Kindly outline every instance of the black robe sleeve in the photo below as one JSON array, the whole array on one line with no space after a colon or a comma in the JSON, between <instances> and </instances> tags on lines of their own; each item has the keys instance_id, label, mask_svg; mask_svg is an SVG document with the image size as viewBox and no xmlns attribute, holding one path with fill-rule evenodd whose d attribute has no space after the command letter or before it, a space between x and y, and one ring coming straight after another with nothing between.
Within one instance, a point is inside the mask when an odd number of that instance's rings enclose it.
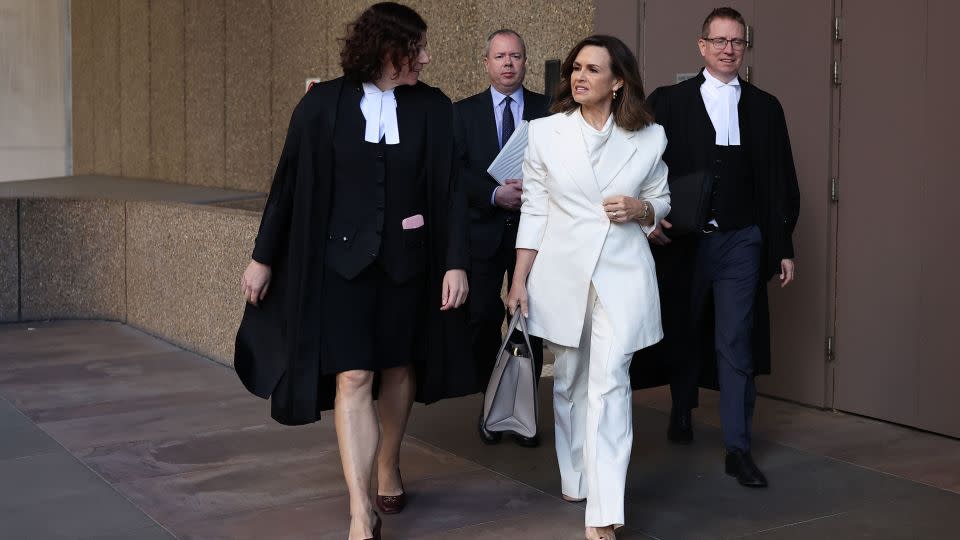
<instances>
[{"instance_id":1,"label":"black robe sleeve","mask_svg":"<svg viewBox=\"0 0 960 540\"><path fill-rule=\"evenodd\" d=\"M292 114L284 145L272 183L261 221L252 256L254 260L265 265L272 266L288 235L294 197L296 172L300 142L302 134L302 114L299 105Z\"/></svg>"},{"instance_id":2,"label":"black robe sleeve","mask_svg":"<svg viewBox=\"0 0 960 540\"><path fill-rule=\"evenodd\" d=\"M780 201L783 220L783 248L779 259L793 259L795 255L792 238L792 234L798 221L800 206L800 192L787 126L783 109L779 102L775 100L775 114L773 115L775 124L775 132L780 134L779 140L774 150L779 154L774 157L774 162L781 167L780 177L782 182Z\"/></svg>"},{"instance_id":3,"label":"black robe sleeve","mask_svg":"<svg viewBox=\"0 0 960 540\"><path fill-rule=\"evenodd\" d=\"M447 219L448 235L447 249L445 265L445 270L458 269L466 270L469 266L469 245L467 203L467 196L464 189L465 177L469 173L464 166L465 162L464 156L465 152L464 140L458 133L461 124L457 120L454 105L444 96L443 114L441 121L447 124L446 130L453 136L453 145L451 157L448 210L449 214Z\"/></svg>"}]
</instances>

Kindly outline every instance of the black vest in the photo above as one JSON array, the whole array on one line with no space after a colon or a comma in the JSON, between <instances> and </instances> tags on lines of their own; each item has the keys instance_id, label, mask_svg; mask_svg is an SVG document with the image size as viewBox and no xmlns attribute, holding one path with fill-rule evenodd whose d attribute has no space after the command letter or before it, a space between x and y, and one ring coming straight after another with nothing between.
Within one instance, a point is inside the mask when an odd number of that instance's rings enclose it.
<instances>
[{"instance_id":1,"label":"black vest","mask_svg":"<svg viewBox=\"0 0 960 540\"><path fill-rule=\"evenodd\" d=\"M729 146L713 145L710 156L710 171L714 176L711 204L706 221L716 220L720 230L732 230L744 228L756 224L755 187L748 150L743 146Z\"/></svg>"},{"instance_id":2,"label":"black vest","mask_svg":"<svg viewBox=\"0 0 960 540\"><path fill-rule=\"evenodd\" d=\"M352 279L373 263L379 264L394 282L404 283L426 271L425 227L409 230L402 229L402 220L420 213L430 227L426 209L426 179L423 164L425 126L400 124L400 144L368 143L364 139L365 120L359 106L359 98L348 93L358 91L351 85L345 84L334 132L334 157L332 199L325 259L326 265L347 279ZM423 115L409 114L404 118L413 120L407 124L422 123Z\"/></svg>"}]
</instances>

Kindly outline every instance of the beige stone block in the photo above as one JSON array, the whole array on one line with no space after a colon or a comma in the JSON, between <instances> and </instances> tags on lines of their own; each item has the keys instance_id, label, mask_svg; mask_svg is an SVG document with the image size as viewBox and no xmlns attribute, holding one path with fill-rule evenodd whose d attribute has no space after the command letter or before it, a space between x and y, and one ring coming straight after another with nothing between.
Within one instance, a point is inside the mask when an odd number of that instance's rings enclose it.
<instances>
[{"instance_id":1,"label":"beige stone block","mask_svg":"<svg viewBox=\"0 0 960 540\"><path fill-rule=\"evenodd\" d=\"M571 48L582 39L593 33L595 7L593 2L576 2L568 0L557 2L542 0L486 0L478 3L481 12L480 19L485 22L483 28L478 29L485 39L488 34L496 29L508 27L518 32L523 37L528 49L526 84L527 88L539 92L543 92L545 60L557 59L562 62ZM487 80L485 75L483 79L485 84Z\"/></svg>"},{"instance_id":2,"label":"beige stone block","mask_svg":"<svg viewBox=\"0 0 960 540\"><path fill-rule=\"evenodd\" d=\"M184 159L184 125L185 121L184 92L184 11L183 0L155 0L150 3L150 122L151 144L151 177L181 183L185 180Z\"/></svg>"},{"instance_id":3,"label":"beige stone block","mask_svg":"<svg viewBox=\"0 0 960 540\"><path fill-rule=\"evenodd\" d=\"M95 172L94 159L94 111L96 75L95 66L95 53L93 32L95 0L74 0L71 4L71 23L72 45L71 49L72 93L72 137L73 173L78 174L87 174Z\"/></svg>"},{"instance_id":4,"label":"beige stone block","mask_svg":"<svg viewBox=\"0 0 960 540\"><path fill-rule=\"evenodd\" d=\"M224 64L225 16L223 0L187 0L185 4L185 78L186 108L185 133L186 137L185 158L185 174L187 184L221 187L225 186L225 135L224 112L225 83Z\"/></svg>"},{"instance_id":5,"label":"beige stone block","mask_svg":"<svg viewBox=\"0 0 960 540\"><path fill-rule=\"evenodd\" d=\"M21 286L21 319L28 320L63 318L90 318L124 321L126 312L124 264L124 203L116 201L37 199L23 199L20 204Z\"/></svg>"},{"instance_id":6,"label":"beige stone block","mask_svg":"<svg viewBox=\"0 0 960 540\"><path fill-rule=\"evenodd\" d=\"M418 11L428 24L428 47L431 54L431 63L423 70L421 78L424 82L442 89L446 95L455 101L476 93L484 86L486 78L482 73L481 62L483 40L489 32L485 30L487 23L481 19L480 2L476 0L456 0L447 2L435 0L415 0L406 3Z\"/></svg>"},{"instance_id":7,"label":"beige stone block","mask_svg":"<svg viewBox=\"0 0 960 540\"><path fill-rule=\"evenodd\" d=\"M244 308L239 286L240 277L249 259L259 223L259 214L247 211L166 203L130 202L127 207L128 324L132 325L232 366L234 339Z\"/></svg>"},{"instance_id":8,"label":"beige stone block","mask_svg":"<svg viewBox=\"0 0 960 540\"><path fill-rule=\"evenodd\" d=\"M258 191L268 190L274 166L272 162L271 89L271 2L267 0L226 0L226 97L225 101L226 127L226 187Z\"/></svg>"},{"instance_id":9,"label":"beige stone block","mask_svg":"<svg viewBox=\"0 0 960 540\"><path fill-rule=\"evenodd\" d=\"M121 171L124 176L145 178L150 177L150 50L149 42L150 24L150 0L120 0L120 55L119 59L120 97Z\"/></svg>"},{"instance_id":10,"label":"beige stone block","mask_svg":"<svg viewBox=\"0 0 960 540\"><path fill-rule=\"evenodd\" d=\"M18 201L14 199L0 199L0 322L13 322L19 319L18 309L19 305L19 255L18 238L19 234L17 208Z\"/></svg>"},{"instance_id":11,"label":"beige stone block","mask_svg":"<svg viewBox=\"0 0 960 540\"><path fill-rule=\"evenodd\" d=\"M279 159L292 111L305 92L305 78L327 78L327 68L323 64L326 57L325 44L330 30L326 23L331 0L289 0L274 6L273 15L272 112L272 145L271 162L275 164ZM264 185L261 190L265 190L270 186Z\"/></svg>"},{"instance_id":12,"label":"beige stone block","mask_svg":"<svg viewBox=\"0 0 960 540\"><path fill-rule=\"evenodd\" d=\"M94 88L94 168L97 173L117 175L121 174L121 150L120 109L117 105L120 101L120 90L119 55L120 39L119 26L120 22L118 0L99 0L94 11L93 31L95 83Z\"/></svg>"}]
</instances>

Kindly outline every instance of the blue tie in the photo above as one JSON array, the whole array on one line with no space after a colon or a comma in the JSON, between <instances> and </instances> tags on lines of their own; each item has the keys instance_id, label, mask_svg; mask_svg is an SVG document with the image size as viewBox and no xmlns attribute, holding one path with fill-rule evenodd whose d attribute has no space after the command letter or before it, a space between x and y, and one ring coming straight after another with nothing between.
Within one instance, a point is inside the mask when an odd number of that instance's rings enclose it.
<instances>
[{"instance_id":1,"label":"blue tie","mask_svg":"<svg viewBox=\"0 0 960 540\"><path fill-rule=\"evenodd\" d=\"M501 147L506 144L515 129L515 121L511 107L512 99L510 96L504 98L503 102L505 106L502 116Z\"/></svg>"}]
</instances>

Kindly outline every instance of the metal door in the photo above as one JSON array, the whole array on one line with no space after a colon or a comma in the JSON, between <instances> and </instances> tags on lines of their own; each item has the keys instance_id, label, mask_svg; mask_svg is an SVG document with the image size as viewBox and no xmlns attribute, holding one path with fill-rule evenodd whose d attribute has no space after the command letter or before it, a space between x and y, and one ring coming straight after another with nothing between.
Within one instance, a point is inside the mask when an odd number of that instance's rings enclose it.
<instances>
[{"instance_id":1,"label":"metal door","mask_svg":"<svg viewBox=\"0 0 960 540\"><path fill-rule=\"evenodd\" d=\"M835 408L960 436L960 398L953 387L960 376L960 364L950 342L955 331L960 290L953 268L960 262L955 246L956 203L960 198L956 160L958 113L956 89L960 79L954 66L955 26L960 7L949 0L913 2L903 0L844 1L840 139L840 196L838 220L837 328L837 360L835 372Z\"/></svg>"}]
</instances>

